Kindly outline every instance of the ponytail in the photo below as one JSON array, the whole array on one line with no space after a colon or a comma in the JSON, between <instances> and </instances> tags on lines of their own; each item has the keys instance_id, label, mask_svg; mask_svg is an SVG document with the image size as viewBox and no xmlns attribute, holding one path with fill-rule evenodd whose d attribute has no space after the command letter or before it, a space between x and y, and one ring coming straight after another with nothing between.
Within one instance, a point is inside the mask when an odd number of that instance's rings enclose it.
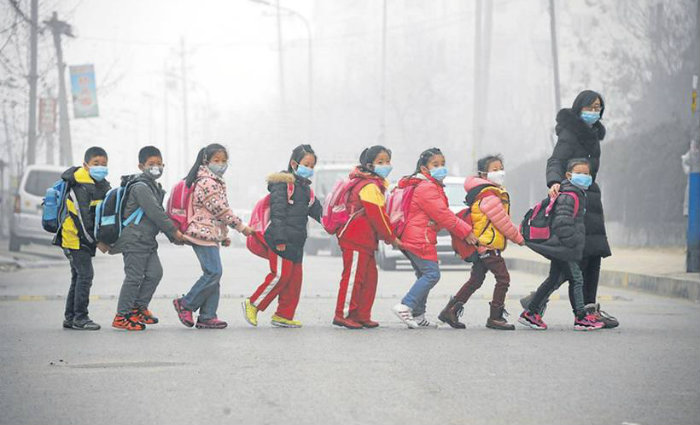
<instances>
[{"instance_id":1,"label":"ponytail","mask_svg":"<svg viewBox=\"0 0 700 425\"><path fill-rule=\"evenodd\" d=\"M227 150L223 145L216 143L212 143L203 148L198 152L195 162L189 171L185 178L186 187L190 188L194 183L197 178L200 166L208 164L210 158L214 156L218 152L224 152L228 156Z\"/></svg>"}]
</instances>

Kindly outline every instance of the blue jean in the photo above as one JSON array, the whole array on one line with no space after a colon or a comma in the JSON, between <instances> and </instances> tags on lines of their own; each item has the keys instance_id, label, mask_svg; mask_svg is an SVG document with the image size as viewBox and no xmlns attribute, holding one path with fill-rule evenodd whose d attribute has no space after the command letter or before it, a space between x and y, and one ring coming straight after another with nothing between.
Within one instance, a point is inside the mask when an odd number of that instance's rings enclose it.
<instances>
[{"instance_id":1,"label":"blue jean","mask_svg":"<svg viewBox=\"0 0 700 425\"><path fill-rule=\"evenodd\" d=\"M425 313L428 295L431 289L437 284L440 279L440 272L438 262L423 259L408 251L403 252L409 260L415 272L417 279L409 291L402 300L402 303L412 309L413 316L419 316Z\"/></svg>"},{"instance_id":2,"label":"blue jean","mask_svg":"<svg viewBox=\"0 0 700 425\"><path fill-rule=\"evenodd\" d=\"M184 305L188 310L195 311L199 310L199 315L198 320L204 321L217 317L217 311L220 295L220 281L222 274L222 267L220 255L220 250L218 246L206 246L192 245L194 251L200 263L203 273L184 298Z\"/></svg>"}]
</instances>

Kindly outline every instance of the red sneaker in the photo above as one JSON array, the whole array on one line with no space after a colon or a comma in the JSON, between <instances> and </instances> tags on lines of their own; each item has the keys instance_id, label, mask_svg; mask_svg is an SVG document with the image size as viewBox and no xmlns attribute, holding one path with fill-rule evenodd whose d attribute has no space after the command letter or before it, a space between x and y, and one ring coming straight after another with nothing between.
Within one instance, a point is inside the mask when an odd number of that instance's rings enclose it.
<instances>
[{"instance_id":1,"label":"red sneaker","mask_svg":"<svg viewBox=\"0 0 700 425\"><path fill-rule=\"evenodd\" d=\"M335 316L332 323L336 326L343 327L350 329L360 329L364 326L363 325L353 320L342 317Z\"/></svg>"},{"instance_id":2,"label":"red sneaker","mask_svg":"<svg viewBox=\"0 0 700 425\"><path fill-rule=\"evenodd\" d=\"M182 298L177 299L173 300L173 304L176 311L179 319L184 326L192 328L195 325L193 316L192 311L186 310L184 306Z\"/></svg>"}]
</instances>

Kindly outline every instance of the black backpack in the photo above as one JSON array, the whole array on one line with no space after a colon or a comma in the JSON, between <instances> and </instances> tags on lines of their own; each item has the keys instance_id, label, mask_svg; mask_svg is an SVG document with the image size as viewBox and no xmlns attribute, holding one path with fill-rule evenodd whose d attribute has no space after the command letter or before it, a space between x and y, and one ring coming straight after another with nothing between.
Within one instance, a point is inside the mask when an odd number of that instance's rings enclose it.
<instances>
[{"instance_id":1,"label":"black backpack","mask_svg":"<svg viewBox=\"0 0 700 425\"><path fill-rule=\"evenodd\" d=\"M549 197L545 198L528 211L525 215L522 221L519 229L525 241L541 242L548 240L551 236L551 228L553 217L552 211L559 196L564 195L570 196L575 200L574 218L579 214L579 198L574 192L559 192L559 194L553 198Z\"/></svg>"}]
</instances>

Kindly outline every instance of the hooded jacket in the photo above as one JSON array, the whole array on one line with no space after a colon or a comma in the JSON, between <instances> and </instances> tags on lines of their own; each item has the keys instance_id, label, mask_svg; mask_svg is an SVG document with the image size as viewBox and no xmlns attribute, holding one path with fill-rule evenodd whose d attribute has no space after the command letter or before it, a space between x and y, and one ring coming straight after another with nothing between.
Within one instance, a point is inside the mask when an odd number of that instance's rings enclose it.
<instances>
[{"instance_id":1,"label":"hooded jacket","mask_svg":"<svg viewBox=\"0 0 700 425\"><path fill-rule=\"evenodd\" d=\"M406 227L401 237L402 242L406 250L423 259L431 261L437 261L437 234L439 230L445 229L459 239L465 239L472 229L466 222L458 218L449 208L448 200L444 192L444 188L442 183L422 173L411 176L405 177L399 181L399 187L410 185L416 186L410 203L407 219Z\"/></svg>"},{"instance_id":2,"label":"hooded jacket","mask_svg":"<svg viewBox=\"0 0 700 425\"><path fill-rule=\"evenodd\" d=\"M172 242L177 229L174 224L166 214L162 204L165 193L161 185L145 173L137 175L122 176L122 184L133 179L134 181L126 197L126 202L122 218L129 217L138 207L142 208L144 215L138 224L132 223L122 229L121 235L110 251L110 253L130 252L150 252L159 248L155 237L162 231Z\"/></svg>"},{"instance_id":3,"label":"hooded jacket","mask_svg":"<svg viewBox=\"0 0 700 425\"><path fill-rule=\"evenodd\" d=\"M610 247L607 239L601 192L596 180L600 165L601 148L600 141L604 139L607 130L599 120L591 126L587 125L580 117L586 95L597 94L593 92L583 92L576 99L571 109L561 109L557 115L556 133L559 138L551 156L547 161L546 178L548 187L565 179L567 163L570 159L583 158L588 159L591 165L591 175L594 181L587 191L588 204L586 218L586 241L584 256L594 256L607 257L611 255ZM602 97L598 95L601 101L601 119L605 108Z\"/></svg>"},{"instance_id":4,"label":"hooded jacket","mask_svg":"<svg viewBox=\"0 0 700 425\"><path fill-rule=\"evenodd\" d=\"M96 249L96 243L94 239L94 227L96 206L101 203L110 188L108 180L95 181L84 167L71 167L62 174L61 179L65 181L69 190L73 191L78 205L76 206L71 199L65 199L65 205L67 214L53 240L53 244L63 248L76 250L83 249L89 251L94 257Z\"/></svg>"},{"instance_id":5,"label":"hooded jacket","mask_svg":"<svg viewBox=\"0 0 700 425\"><path fill-rule=\"evenodd\" d=\"M586 195L584 191L566 180L561 183L561 192L570 192L579 198L578 212L574 218L576 200L567 194L560 194L556 200L553 212L550 238L542 242L526 241L528 247L549 259L568 261L578 261L582 260L586 239L585 218L586 212Z\"/></svg>"},{"instance_id":6,"label":"hooded jacket","mask_svg":"<svg viewBox=\"0 0 700 425\"><path fill-rule=\"evenodd\" d=\"M301 263L303 259L303 251L307 236L307 225L309 216L320 222L322 212L322 208L317 198L310 206L309 204L311 199L310 180L295 175L287 171L271 174L267 179L270 196L270 224L265 232L265 240L271 250L277 255L294 263ZM294 189L291 199L288 199L287 186L290 182L294 184ZM277 250L277 245L286 245L284 252Z\"/></svg>"},{"instance_id":7,"label":"hooded jacket","mask_svg":"<svg viewBox=\"0 0 700 425\"><path fill-rule=\"evenodd\" d=\"M509 239L519 245L524 239L510 219L510 197L504 187L496 185L485 179L473 176L467 178L464 184L465 190L468 193L480 186L486 186L480 191L480 195L470 208L474 234L479 238L479 251L483 252L489 249L504 250Z\"/></svg>"},{"instance_id":8,"label":"hooded jacket","mask_svg":"<svg viewBox=\"0 0 700 425\"><path fill-rule=\"evenodd\" d=\"M356 213L341 232L339 238L339 244L342 248L365 251L372 253L377 250L379 239L391 244L396 238L392 231L386 211L385 202L385 193L388 186L388 181L374 174L362 171L358 168L351 172L349 177L355 184L348 197L348 205L351 211Z\"/></svg>"}]
</instances>

